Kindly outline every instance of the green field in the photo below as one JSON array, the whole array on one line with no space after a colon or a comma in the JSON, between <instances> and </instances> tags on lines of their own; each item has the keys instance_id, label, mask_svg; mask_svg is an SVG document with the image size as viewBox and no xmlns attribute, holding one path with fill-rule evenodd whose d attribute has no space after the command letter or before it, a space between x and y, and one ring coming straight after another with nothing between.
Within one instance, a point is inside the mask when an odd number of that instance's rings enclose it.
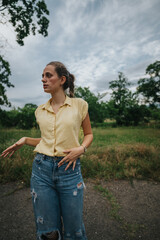
<instances>
[{"instance_id":1,"label":"green field","mask_svg":"<svg viewBox=\"0 0 160 240\"><path fill-rule=\"evenodd\" d=\"M125 128L93 128L94 139L92 144L85 155L81 156L82 170L83 176L87 178L100 179L128 179L132 180L133 178L160 181L160 129L150 128L133 128L127 127ZM32 165L33 158L34 158L33 148L25 145L10 158L0 159L0 181L3 182L19 180L23 181L27 185L29 185ZM40 137L40 133L39 130L33 129L29 130L7 129L4 130L0 129L0 152L1 152L20 138L24 136L33 137ZM80 138L81 140L81 133Z\"/></svg>"}]
</instances>

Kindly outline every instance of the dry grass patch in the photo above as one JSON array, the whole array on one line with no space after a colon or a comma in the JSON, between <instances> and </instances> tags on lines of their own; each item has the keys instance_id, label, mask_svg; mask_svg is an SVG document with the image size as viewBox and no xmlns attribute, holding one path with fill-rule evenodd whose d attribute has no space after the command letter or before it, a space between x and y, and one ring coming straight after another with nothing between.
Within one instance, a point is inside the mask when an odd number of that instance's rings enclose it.
<instances>
[{"instance_id":1,"label":"dry grass patch","mask_svg":"<svg viewBox=\"0 0 160 240\"><path fill-rule=\"evenodd\" d=\"M108 179L114 178L115 179L135 178L142 179L151 179L159 181L160 179L160 160L159 158L160 154L160 150L153 146L146 146L145 144L141 144L135 143L137 144L123 144L113 147L112 146L98 149L92 153L92 152L86 156L83 156L82 161L83 172L86 177L96 177Z\"/></svg>"}]
</instances>

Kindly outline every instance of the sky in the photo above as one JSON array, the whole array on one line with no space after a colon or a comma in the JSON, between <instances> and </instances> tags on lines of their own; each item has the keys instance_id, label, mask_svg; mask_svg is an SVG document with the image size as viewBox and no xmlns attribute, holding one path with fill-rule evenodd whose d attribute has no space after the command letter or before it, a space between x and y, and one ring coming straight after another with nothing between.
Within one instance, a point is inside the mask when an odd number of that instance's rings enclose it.
<instances>
[{"instance_id":1,"label":"sky","mask_svg":"<svg viewBox=\"0 0 160 240\"><path fill-rule=\"evenodd\" d=\"M12 103L12 107L22 107L27 103L31 103L39 105L46 102L50 98L50 94L44 93L41 78L42 72L48 62L55 61L60 61L65 64L69 71L75 75L76 79L75 86L87 87L96 94L107 92L105 99L107 102L110 98L109 82L118 78L118 72L123 72L124 74L132 84L131 87L132 92L136 90L138 80L145 76L145 71L148 65L160 59L160 0L65 0L45 0L50 12L49 18L50 22L48 32L48 37L44 37L38 34L35 36L31 35L25 39L23 48L15 42L15 34L13 28L7 23L0 26L1 43L3 43L3 50L1 47L1 53L10 64L12 73L9 81L16 86L13 88L7 88L7 92L8 100Z\"/></svg>"}]
</instances>

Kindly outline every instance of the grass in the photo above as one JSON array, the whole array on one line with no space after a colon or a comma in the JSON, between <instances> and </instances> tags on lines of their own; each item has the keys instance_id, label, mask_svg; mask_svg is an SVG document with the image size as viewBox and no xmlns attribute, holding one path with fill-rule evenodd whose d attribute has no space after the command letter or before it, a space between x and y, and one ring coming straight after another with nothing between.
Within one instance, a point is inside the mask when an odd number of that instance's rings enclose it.
<instances>
[{"instance_id":1,"label":"grass","mask_svg":"<svg viewBox=\"0 0 160 240\"><path fill-rule=\"evenodd\" d=\"M116 199L113 195L109 190L104 188L100 185L95 185L95 189L102 193L103 196L106 197L109 202L111 206L111 209L109 213L111 217L117 220L117 221L121 221L121 218L118 212L120 208L119 204L118 204Z\"/></svg>"},{"instance_id":2,"label":"grass","mask_svg":"<svg viewBox=\"0 0 160 240\"><path fill-rule=\"evenodd\" d=\"M92 144L87 153L82 157L82 161L83 175L86 177L94 178L113 179L128 179L132 180L132 178L143 179L149 179L153 180L160 181L160 129L155 129L131 128L112 128L102 129L98 128L93 130L94 140Z\"/></svg>"},{"instance_id":3,"label":"grass","mask_svg":"<svg viewBox=\"0 0 160 240\"><path fill-rule=\"evenodd\" d=\"M109 190L103 187L99 184L95 185L94 188L100 192L107 200L109 203L111 207L111 210L109 212L110 217L117 221L120 225L123 230L125 231L128 238L129 239L135 239L136 236L140 230L145 229L145 225L141 224L133 223L129 223L122 217L120 215L119 211L121 208L117 200Z\"/></svg>"},{"instance_id":4,"label":"grass","mask_svg":"<svg viewBox=\"0 0 160 240\"><path fill-rule=\"evenodd\" d=\"M125 128L93 128L94 140L87 152L81 158L83 176L87 178L102 179L108 180L109 179L128 179L132 181L133 178L160 181L160 129L150 128L127 127ZM33 150L34 148L28 146L24 146L10 158L0 159L0 181L3 182L19 180L23 181L28 186L30 181L31 169L34 156ZM7 129L0 130L0 152L1 152L20 138L24 136L33 137L40 137L40 133L39 130L33 129L29 130ZM82 134L80 134L80 138L82 141Z\"/></svg>"},{"instance_id":5,"label":"grass","mask_svg":"<svg viewBox=\"0 0 160 240\"><path fill-rule=\"evenodd\" d=\"M20 180L27 186L29 186L33 159L34 158L33 147L28 146L24 146L16 152L14 154L11 158L7 157L8 158L1 158L0 161L0 182L6 182L11 181ZM0 129L0 153L2 153L2 151L8 147L13 144L22 137L25 136L36 138L36 137L40 137L40 133L39 130L33 129L29 130L11 129L6 129L4 130Z\"/></svg>"}]
</instances>

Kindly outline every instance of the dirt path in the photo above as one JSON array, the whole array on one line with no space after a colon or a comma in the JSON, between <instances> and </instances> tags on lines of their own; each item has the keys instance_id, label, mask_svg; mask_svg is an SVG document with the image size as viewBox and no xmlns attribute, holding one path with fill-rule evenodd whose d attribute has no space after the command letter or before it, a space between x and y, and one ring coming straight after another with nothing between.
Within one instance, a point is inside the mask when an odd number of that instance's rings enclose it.
<instances>
[{"instance_id":1,"label":"dirt path","mask_svg":"<svg viewBox=\"0 0 160 240\"><path fill-rule=\"evenodd\" d=\"M84 220L87 232L88 240L139 240L137 239L146 240L160 240L160 183L153 182L139 181L134 180L132 185L127 181L120 181L100 182L102 187L98 187L103 193L95 189L96 184L87 179L86 184L86 188L84 198ZM0 207L1 211L0 218L0 240L32 240L36 239L34 220L32 209L31 197L29 188L23 188L17 191L13 191L22 186L18 183L0 184L0 191L1 195L0 200Z\"/></svg>"}]
</instances>

